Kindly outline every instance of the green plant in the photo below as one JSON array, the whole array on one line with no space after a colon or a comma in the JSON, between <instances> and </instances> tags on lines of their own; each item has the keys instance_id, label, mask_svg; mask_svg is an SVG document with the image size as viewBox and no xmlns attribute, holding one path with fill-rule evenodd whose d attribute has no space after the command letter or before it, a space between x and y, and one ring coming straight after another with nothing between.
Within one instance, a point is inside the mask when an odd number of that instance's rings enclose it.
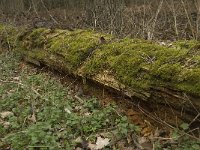
<instances>
[{"instance_id":1,"label":"green plant","mask_svg":"<svg viewBox=\"0 0 200 150\"><path fill-rule=\"evenodd\" d=\"M138 130L136 126L129 123L127 118L118 114L115 104L113 105L102 107L96 98L87 99L83 98L83 104L77 101L68 95L68 89L61 84L57 79L49 76L48 73L39 73L30 67L21 68L20 57L13 53L6 55L4 53L0 55L0 60L2 61L0 79L1 86L0 87L0 112L7 111L11 112L14 114L2 120L10 123L9 127L7 128L0 124L0 150L9 145L13 149L17 150L26 149L32 149L36 148L57 150L62 149L73 149L77 144L76 139L80 137L82 139L87 139L87 142L94 141L100 133L104 132L108 133L108 137L112 138L113 134L119 138L123 137Z\"/></svg>"}]
</instances>

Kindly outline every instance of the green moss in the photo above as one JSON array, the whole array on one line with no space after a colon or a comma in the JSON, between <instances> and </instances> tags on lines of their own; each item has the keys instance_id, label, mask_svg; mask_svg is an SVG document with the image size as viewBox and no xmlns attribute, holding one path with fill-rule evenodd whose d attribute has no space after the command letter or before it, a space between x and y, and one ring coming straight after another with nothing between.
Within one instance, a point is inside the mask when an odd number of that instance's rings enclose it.
<instances>
[{"instance_id":1,"label":"green moss","mask_svg":"<svg viewBox=\"0 0 200 150\"><path fill-rule=\"evenodd\" d=\"M38 29L36 29L31 32L24 40L23 42L24 44L23 46L27 49L41 48L44 49L44 45L47 39L46 40L46 36L49 32L50 33L51 30L50 29L40 28Z\"/></svg>"},{"instance_id":2,"label":"green moss","mask_svg":"<svg viewBox=\"0 0 200 150\"><path fill-rule=\"evenodd\" d=\"M35 49L31 51L29 51L25 54L32 58L36 58L36 60L45 60L43 59L47 58L48 54L47 52Z\"/></svg>"},{"instance_id":3,"label":"green moss","mask_svg":"<svg viewBox=\"0 0 200 150\"><path fill-rule=\"evenodd\" d=\"M69 70L76 70L80 65L92 52L99 44L99 40L101 36L103 36L107 39L108 39L112 36L108 36L104 34L100 34L93 31L92 31L76 30L78 31L70 32L66 33L51 39L49 44L48 45L48 51L64 57L66 63L68 64Z\"/></svg>"},{"instance_id":4,"label":"green moss","mask_svg":"<svg viewBox=\"0 0 200 150\"><path fill-rule=\"evenodd\" d=\"M111 35L107 35L105 34L99 33L89 30L77 30L73 31L61 30L53 30L42 28L38 28L40 29L35 29L27 35L26 36L23 40L23 45L24 49L31 51L35 50L39 52L41 51L45 51L51 54L51 58L56 57L58 62L58 58L64 60L64 63L68 71L72 72L76 70L84 61L88 57L89 57L94 49L100 44L99 40L102 36L107 40L111 39L112 37Z\"/></svg>"},{"instance_id":5,"label":"green moss","mask_svg":"<svg viewBox=\"0 0 200 150\"><path fill-rule=\"evenodd\" d=\"M160 65L160 67L156 70L154 69L153 75L158 78L160 78L164 81L168 82L172 82L178 79L178 77L181 72L181 65L178 63L174 63L176 64L166 64Z\"/></svg>"},{"instance_id":6,"label":"green moss","mask_svg":"<svg viewBox=\"0 0 200 150\"><path fill-rule=\"evenodd\" d=\"M177 41L172 44L172 46L176 48L177 49L190 49L194 47L199 44L199 42L195 40L179 40L181 41Z\"/></svg>"},{"instance_id":7,"label":"green moss","mask_svg":"<svg viewBox=\"0 0 200 150\"><path fill-rule=\"evenodd\" d=\"M154 86L164 86L192 94L200 95L200 70L199 72L200 64L200 55L199 51L200 45L197 41L178 41L174 43L171 48L165 47L149 41L137 39L130 39L126 38L121 40L114 39L111 43L112 36L103 34L88 30L78 30L74 31L58 30L40 29L34 30L25 37L24 44L25 49L31 52L32 57L34 57L44 62L50 66L58 67L69 72L75 72L79 69L84 76L92 76L107 70L113 75L115 79L128 86L134 89L141 90L148 90ZM101 36L105 37L107 42L106 44L100 44L99 40Z\"/></svg>"},{"instance_id":8,"label":"green moss","mask_svg":"<svg viewBox=\"0 0 200 150\"><path fill-rule=\"evenodd\" d=\"M134 39L125 39L105 45L104 45L97 49L91 58L85 65L82 70L85 74L90 76L99 73L104 70L110 70L115 78L120 81L124 84L129 86L135 89L136 88L143 89L147 90L153 86L165 86L194 94L200 94L200 72L195 69L196 67L200 67L198 62L200 57L195 56L191 56L190 52L194 50L196 44L192 45L192 41L189 42L189 46L175 47L171 48L163 47L151 42L141 40L141 41L136 40L136 43ZM196 62L196 66L191 70L191 66L187 66L188 60L191 62ZM193 84L191 87L191 83Z\"/></svg>"}]
</instances>

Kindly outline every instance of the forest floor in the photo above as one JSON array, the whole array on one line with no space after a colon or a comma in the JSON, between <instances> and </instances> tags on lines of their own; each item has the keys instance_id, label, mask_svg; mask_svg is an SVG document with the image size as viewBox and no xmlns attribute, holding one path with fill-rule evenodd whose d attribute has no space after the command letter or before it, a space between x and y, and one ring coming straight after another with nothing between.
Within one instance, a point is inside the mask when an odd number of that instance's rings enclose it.
<instances>
[{"instance_id":1,"label":"forest floor","mask_svg":"<svg viewBox=\"0 0 200 150\"><path fill-rule=\"evenodd\" d=\"M125 102L125 97L111 94L104 87L99 88L93 83L89 83L85 86L80 80L68 76L64 76L47 69L36 68L23 62L20 56L12 52L5 52L0 55L0 144L0 149L11 149L15 150L28 149L50 149L54 150L63 149L93 149L113 149L126 150L145 149L149 150L156 149L183 149L200 150L200 143L197 138L189 136L187 132L188 128L187 124L183 124L180 128L169 129L150 119L130 101Z\"/></svg>"}]
</instances>

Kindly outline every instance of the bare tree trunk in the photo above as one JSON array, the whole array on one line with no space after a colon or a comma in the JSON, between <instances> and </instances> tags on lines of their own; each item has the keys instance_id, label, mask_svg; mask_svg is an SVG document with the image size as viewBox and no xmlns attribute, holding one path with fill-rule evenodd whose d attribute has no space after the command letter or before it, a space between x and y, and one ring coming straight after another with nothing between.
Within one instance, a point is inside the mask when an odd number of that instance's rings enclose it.
<instances>
[{"instance_id":1,"label":"bare tree trunk","mask_svg":"<svg viewBox=\"0 0 200 150\"><path fill-rule=\"evenodd\" d=\"M158 17L159 14L163 5L163 0L161 0L156 13L151 26L149 29L148 34L148 40L152 40L153 38L156 25Z\"/></svg>"}]
</instances>

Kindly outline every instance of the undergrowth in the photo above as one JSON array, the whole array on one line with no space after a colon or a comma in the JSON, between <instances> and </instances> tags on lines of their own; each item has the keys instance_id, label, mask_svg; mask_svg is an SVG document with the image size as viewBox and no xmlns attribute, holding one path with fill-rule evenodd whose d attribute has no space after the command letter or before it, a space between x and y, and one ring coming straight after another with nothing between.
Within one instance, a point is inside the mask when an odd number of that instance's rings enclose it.
<instances>
[{"instance_id":1,"label":"undergrowth","mask_svg":"<svg viewBox=\"0 0 200 150\"><path fill-rule=\"evenodd\" d=\"M104 134L106 138L112 139L113 141L121 139L131 133L135 133L139 130L138 127L132 124L128 123L127 117L120 115L116 110L116 106L112 105L103 108L95 98L85 99L83 97L83 102L80 102L68 94L68 89L55 79L51 77L46 73L38 73L35 69L31 68L31 69L19 61L20 57L13 54L4 54L6 53L0 55L0 113L4 112L8 112L11 114L0 120L0 149L6 149L8 148L16 150L41 148L39 149L72 149L81 144L83 148L85 143L95 143L96 138Z\"/></svg>"},{"instance_id":2,"label":"undergrowth","mask_svg":"<svg viewBox=\"0 0 200 150\"><path fill-rule=\"evenodd\" d=\"M110 105L102 107L96 98L82 98L83 101L79 101L72 96L69 95L69 89L62 84L57 78L51 77L48 73L40 72L24 64L20 61L21 57L13 53L2 53L0 56L0 100L0 149L8 149L19 150L26 149L30 150L35 149L48 149L52 150L67 149L67 150L74 149L78 147L87 149L90 144L94 143L100 137L103 139L109 139L109 144L103 149L120 149L117 144L118 141L131 135L138 135L139 131L139 127L129 123L127 117L117 111L117 106L113 105ZM180 150L200 150L200 142L193 140L187 136L185 136L185 132L178 130L174 130L170 141L163 143L162 138L154 142L154 150L164 149L169 150L173 149ZM188 130L187 123L181 127L184 130ZM133 143L132 147L137 147ZM4 116L1 115L5 112Z\"/></svg>"}]
</instances>

